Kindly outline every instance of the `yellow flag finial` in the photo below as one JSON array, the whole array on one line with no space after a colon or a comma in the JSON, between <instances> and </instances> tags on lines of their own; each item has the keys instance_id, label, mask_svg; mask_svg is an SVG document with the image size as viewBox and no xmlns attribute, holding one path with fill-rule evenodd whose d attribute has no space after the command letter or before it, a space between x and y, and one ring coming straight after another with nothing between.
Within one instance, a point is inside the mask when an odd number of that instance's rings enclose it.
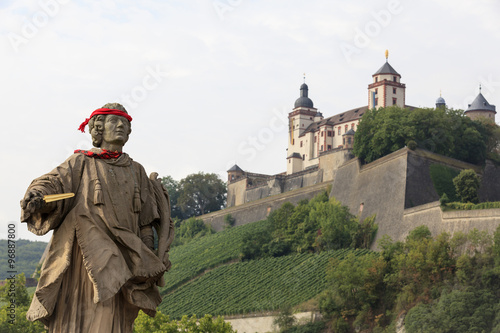
<instances>
[{"instance_id":1,"label":"yellow flag finial","mask_svg":"<svg viewBox=\"0 0 500 333\"><path fill-rule=\"evenodd\" d=\"M389 51L387 49L385 52L386 62L387 60L389 55Z\"/></svg>"}]
</instances>

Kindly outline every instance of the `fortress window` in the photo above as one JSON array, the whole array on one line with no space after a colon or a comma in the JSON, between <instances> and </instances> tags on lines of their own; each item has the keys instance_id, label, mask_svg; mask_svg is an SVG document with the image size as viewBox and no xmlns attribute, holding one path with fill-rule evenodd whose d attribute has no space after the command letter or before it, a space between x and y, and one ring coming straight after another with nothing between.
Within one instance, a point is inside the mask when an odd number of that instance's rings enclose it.
<instances>
[{"instance_id":1,"label":"fortress window","mask_svg":"<svg viewBox=\"0 0 500 333\"><path fill-rule=\"evenodd\" d=\"M396 88L393 88L393 94L396 94Z\"/></svg>"},{"instance_id":2,"label":"fortress window","mask_svg":"<svg viewBox=\"0 0 500 333\"><path fill-rule=\"evenodd\" d=\"M351 142L351 137L348 137L348 143L350 146Z\"/></svg>"},{"instance_id":3,"label":"fortress window","mask_svg":"<svg viewBox=\"0 0 500 333\"><path fill-rule=\"evenodd\" d=\"M333 135L333 131L327 131L327 133L328 137L332 137Z\"/></svg>"},{"instance_id":4,"label":"fortress window","mask_svg":"<svg viewBox=\"0 0 500 333\"><path fill-rule=\"evenodd\" d=\"M395 76L393 76L393 81L396 82L397 82L397 77Z\"/></svg>"},{"instance_id":5,"label":"fortress window","mask_svg":"<svg viewBox=\"0 0 500 333\"><path fill-rule=\"evenodd\" d=\"M322 130L321 135L322 138L324 136L324 132Z\"/></svg>"},{"instance_id":6,"label":"fortress window","mask_svg":"<svg viewBox=\"0 0 500 333\"><path fill-rule=\"evenodd\" d=\"M396 105L397 103L397 98L393 98L393 105Z\"/></svg>"},{"instance_id":7,"label":"fortress window","mask_svg":"<svg viewBox=\"0 0 500 333\"><path fill-rule=\"evenodd\" d=\"M345 138L343 138L343 145L345 145Z\"/></svg>"},{"instance_id":8,"label":"fortress window","mask_svg":"<svg viewBox=\"0 0 500 333\"><path fill-rule=\"evenodd\" d=\"M378 77L376 77L375 80L375 82L378 82Z\"/></svg>"},{"instance_id":9,"label":"fortress window","mask_svg":"<svg viewBox=\"0 0 500 333\"><path fill-rule=\"evenodd\" d=\"M378 98L375 98L374 104L375 106L378 105Z\"/></svg>"},{"instance_id":10,"label":"fortress window","mask_svg":"<svg viewBox=\"0 0 500 333\"><path fill-rule=\"evenodd\" d=\"M317 136L314 137L314 141L316 144L317 140Z\"/></svg>"},{"instance_id":11,"label":"fortress window","mask_svg":"<svg viewBox=\"0 0 500 333\"><path fill-rule=\"evenodd\" d=\"M328 150L331 150L332 148L331 144L330 146L329 144L327 147Z\"/></svg>"},{"instance_id":12,"label":"fortress window","mask_svg":"<svg viewBox=\"0 0 500 333\"><path fill-rule=\"evenodd\" d=\"M353 122L351 125L351 129L355 130L354 129L355 124Z\"/></svg>"},{"instance_id":13,"label":"fortress window","mask_svg":"<svg viewBox=\"0 0 500 333\"><path fill-rule=\"evenodd\" d=\"M375 94L378 94L378 88L375 89Z\"/></svg>"},{"instance_id":14,"label":"fortress window","mask_svg":"<svg viewBox=\"0 0 500 333\"><path fill-rule=\"evenodd\" d=\"M321 151L323 151L323 145L321 145L320 150Z\"/></svg>"},{"instance_id":15,"label":"fortress window","mask_svg":"<svg viewBox=\"0 0 500 333\"><path fill-rule=\"evenodd\" d=\"M305 155L303 153L302 158L304 161L305 159Z\"/></svg>"},{"instance_id":16,"label":"fortress window","mask_svg":"<svg viewBox=\"0 0 500 333\"><path fill-rule=\"evenodd\" d=\"M348 130L348 125L345 125L345 132L349 131Z\"/></svg>"},{"instance_id":17,"label":"fortress window","mask_svg":"<svg viewBox=\"0 0 500 333\"><path fill-rule=\"evenodd\" d=\"M303 141L300 141L300 147L303 147Z\"/></svg>"},{"instance_id":18,"label":"fortress window","mask_svg":"<svg viewBox=\"0 0 500 333\"><path fill-rule=\"evenodd\" d=\"M341 128L339 125L338 130L338 135L341 135Z\"/></svg>"}]
</instances>

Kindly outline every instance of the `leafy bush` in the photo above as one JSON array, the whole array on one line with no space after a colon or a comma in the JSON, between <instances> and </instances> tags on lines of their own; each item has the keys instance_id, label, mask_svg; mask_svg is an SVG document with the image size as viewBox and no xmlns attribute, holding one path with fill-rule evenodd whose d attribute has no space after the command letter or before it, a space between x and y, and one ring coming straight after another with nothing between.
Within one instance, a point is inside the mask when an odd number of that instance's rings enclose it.
<instances>
[{"instance_id":1,"label":"leafy bush","mask_svg":"<svg viewBox=\"0 0 500 333\"><path fill-rule=\"evenodd\" d=\"M180 332L201 333L235 333L231 326L231 324L224 321L222 317L218 317L214 319L211 315L206 315L199 319L194 315L191 317L183 316L181 320L170 320L169 316L165 315L160 312L153 318L149 317L141 311L134 323L133 333L176 333Z\"/></svg>"},{"instance_id":2,"label":"leafy bush","mask_svg":"<svg viewBox=\"0 0 500 333\"><path fill-rule=\"evenodd\" d=\"M461 171L459 175L452 180L455 186L457 195L461 202L465 203L469 202L474 203L479 203L478 191L480 184L480 180L478 175L474 171L470 169L466 169Z\"/></svg>"},{"instance_id":3,"label":"leafy bush","mask_svg":"<svg viewBox=\"0 0 500 333\"><path fill-rule=\"evenodd\" d=\"M188 243L194 239L197 239L206 235L215 233L215 231L210 225L206 225L202 219L198 219L194 217L188 219L181 222L179 227L175 231L175 239L172 246L177 246Z\"/></svg>"},{"instance_id":4,"label":"leafy bush","mask_svg":"<svg viewBox=\"0 0 500 333\"><path fill-rule=\"evenodd\" d=\"M241 258L245 260L267 257L277 257L293 253L316 252L346 248L369 248L375 236L377 229L374 215L367 218L360 223L358 219L350 213L348 207L344 206L334 198L328 199L328 191L324 191L309 201L305 200L295 206L288 202L284 203L282 207L272 212L268 218L268 228L257 235L249 235L245 239L242 249Z\"/></svg>"},{"instance_id":5,"label":"leafy bush","mask_svg":"<svg viewBox=\"0 0 500 333\"><path fill-rule=\"evenodd\" d=\"M409 140L407 144L407 146L410 150L414 150L416 149L418 145L417 144L414 140Z\"/></svg>"},{"instance_id":6,"label":"leafy bush","mask_svg":"<svg viewBox=\"0 0 500 333\"><path fill-rule=\"evenodd\" d=\"M283 331L283 333L318 333L323 332L326 328L326 324L323 320L318 322L312 322L305 324L301 325L297 325Z\"/></svg>"},{"instance_id":7,"label":"leafy bush","mask_svg":"<svg viewBox=\"0 0 500 333\"><path fill-rule=\"evenodd\" d=\"M477 204L474 204L470 202L465 203L459 202L451 202L446 204L446 206L453 209L462 210L470 210L487 209L491 209L500 208L500 202L485 202Z\"/></svg>"},{"instance_id":8,"label":"leafy bush","mask_svg":"<svg viewBox=\"0 0 500 333\"><path fill-rule=\"evenodd\" d=\"M294 326L296 322L296 320L293 314L292 307L289 305L285 305L281 307L280 311L277 316L273 319L273 326L278 329L279 329L280 332L284 332Z\"/></svg>"},{"instance_id":9,"label":"leafy bush","mask_svg":"<svg viewBox=\"0 0 500 333\"><path fill-rule=\"evenodd\" d=\"M234 226L236 220L235 219L231 214L226 214L224 217L224 227L226 228L230 228Z\"/></svg>"},{"instance_id":10,"label":"leafy bush","mask_svg":"<svg viewBox=\"0 0 500 333\"><path fill-rule=\"evenodd\" d=\"M445 192L444 194L443 192L442 197L441 195L439 202L440 200L440 205L442 206L446 206L450 201L450 200Z\"/></svg>"},{"instance_id":11,"label":"leafy bush","mask_svg":"<svg viewBox=\"0 0 500 333\"><path fill-rule=\"evenodd\" d=\"M476 290L469 288L464 290L453 290L450 292L444 292L436 303L430 304L420 304L410 310L405 319L407 333L428 332L462 332L466 333L479 332L491 332L493 320L499 307L498 297L486 290Z\"/></svg>"}]
</instances>

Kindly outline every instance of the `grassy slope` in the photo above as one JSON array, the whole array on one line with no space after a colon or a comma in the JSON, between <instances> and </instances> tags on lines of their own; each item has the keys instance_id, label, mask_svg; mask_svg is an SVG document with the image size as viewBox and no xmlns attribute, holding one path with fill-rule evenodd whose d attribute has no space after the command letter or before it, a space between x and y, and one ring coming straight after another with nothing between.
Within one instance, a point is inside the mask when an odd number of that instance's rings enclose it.
<instances>
[{"instance_id":1,"label":"grassy slope","mask_svg":"<svg viewBox=\"0 0 500 333\"><path fill-rule=\"evenodd\" d=\"M183 315L198 314L224 315L275 310L285 304L295 306L317 296L326 286L326 268L329 258L342 257L352 250L343 250L312 254L308 253L277 258L269 258L245 262L227 263L233 259L238 258L239 250L243 236L249 232L254 232L265 227L265 220L223 231L172 249L171 258L173 265L172 270L165 275L167 287L162 289L163 301L158 309L174 318L179 318ZM220 266L204 274L205 270L216 266ZM360 255L368 252L367 250L357 251Z\"/></svg>"},{"instance_id":2,"label":"grassy slope","mask_svg":"<svg viewBox=\"0 0 500 333\"><path fill-rule=\"evenodd\" d=\"M170 255L172 266L171 270L165 274L165 279L166 287L160 289L163 296L164 295L182 284L199 275L206 270L217 266L238 258L243 238L247 233L253 233L264 228L267 220L257 222L232 228L221 231L215 234L209 235L193 241L187 244L172 248Z\"/></svg>"}]
</instances>

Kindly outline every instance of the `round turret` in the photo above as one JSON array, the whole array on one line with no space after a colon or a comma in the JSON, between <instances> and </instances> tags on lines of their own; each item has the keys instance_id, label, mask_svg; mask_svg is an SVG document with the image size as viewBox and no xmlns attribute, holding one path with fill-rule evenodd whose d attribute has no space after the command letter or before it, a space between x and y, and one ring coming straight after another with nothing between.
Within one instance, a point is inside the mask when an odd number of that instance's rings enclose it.
<instances>
[{"instance_id":1,"label":"round turret","mask_svg":"<svg viewBox=\"0 0 500 333\"><path fill-rule=\"evenodd\" d=\"M436 101L436 108L443 107L447 106L446 105L446 102L445 101L443 97L442 99L441 95Z\"/></svg>"}]
</instances>

